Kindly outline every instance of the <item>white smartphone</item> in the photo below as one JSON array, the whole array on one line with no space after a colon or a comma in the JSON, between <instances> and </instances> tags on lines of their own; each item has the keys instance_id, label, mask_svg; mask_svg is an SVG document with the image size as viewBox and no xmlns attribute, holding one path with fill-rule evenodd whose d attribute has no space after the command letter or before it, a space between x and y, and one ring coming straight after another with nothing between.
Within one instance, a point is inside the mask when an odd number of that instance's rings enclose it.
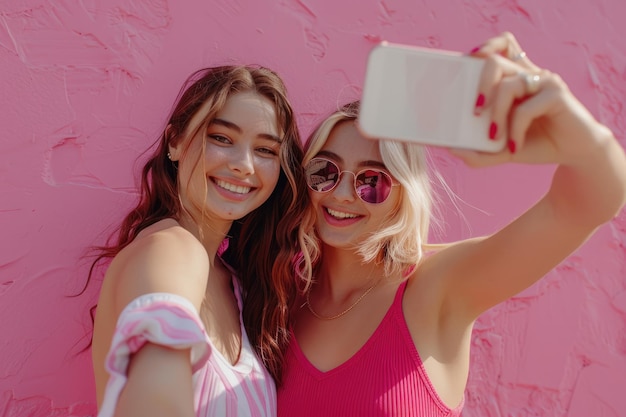
<instances>
[{"instance_id":1,"label":"white smartphone","mask_svg":"<svg viewBox=\"0 0 626 417\"><path fill-rule=\"evenodd\" d=\"M465 55L461 53L383 42L373 48L368 58L358 125L364 135L371 138L418 142L422 144L494 152L501 151L505 145L505 139L489 140L490 115L486 111L478 117L473 113L478 94L479 79L484 63L483 59Z\"/></svg>"}]
</instances>

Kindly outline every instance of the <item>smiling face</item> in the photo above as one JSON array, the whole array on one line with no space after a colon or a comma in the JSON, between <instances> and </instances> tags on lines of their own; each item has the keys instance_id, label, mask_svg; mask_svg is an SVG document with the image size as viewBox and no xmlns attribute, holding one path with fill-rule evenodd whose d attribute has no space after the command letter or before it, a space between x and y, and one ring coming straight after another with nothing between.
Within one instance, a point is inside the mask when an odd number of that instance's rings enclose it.
<instances>
[{"instance_id":1,"label":"smiling face","mask_svg":"<svg viewBox=\"0 0 626 417\"><path fill-rule=\"evenodd\" d=\"M309 191L316 217L316 230L319 237L324 244L332 247L343 248L353 248L373 233L379 230L385 217L397 207L400 196L399 187L392 187L389 197L381 203L377 204L366 203L359 198L354 187L354 174L346 172L340 175L339 183L330 191L324 193ZM333 161L342 171L350 171L356 173L366 168L385 169L379 149L378 141L366 139L358 131L352 121L346 121L336 125L323 146L316 156L322 157Z\"/></svg>"},{"instance_id":2,"label":"smiling face","mask_svg":"<svg viewBox=\"0 0 626 417\"><path fill-rule=\"evenodd\" d=\"M280 170L279 150L281 145L280 138L282 134L279 130L274 106L268 99L254 92L240 92L230 95L225 104L205 129L200 129L193 137L179 141L176 145L170 146L171 159L179 162L179 192L185 208L195 216L201 213L206 218L229 221L243 217L264 203L272 193L278 181ZM189 130L201 123L201 120L192 120ZM202 118L205 112L199 111L195 118Z\"/></svg>"}]
</instances>

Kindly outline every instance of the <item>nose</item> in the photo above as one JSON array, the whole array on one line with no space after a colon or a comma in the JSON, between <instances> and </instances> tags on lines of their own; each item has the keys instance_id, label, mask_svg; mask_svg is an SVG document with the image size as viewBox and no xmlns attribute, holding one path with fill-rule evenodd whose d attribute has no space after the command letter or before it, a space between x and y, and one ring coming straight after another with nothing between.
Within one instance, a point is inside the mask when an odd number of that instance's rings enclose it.
<instances>
[{"instance_id":1,"label":"nose","mask_svg":"<svg viewBox=\"0 0 626 417\"><path fill-rule=\"evenodd\" d=\"M332 191L334 198L341 201L351 201L355 200L356 196L356 192L354 188L354 174L348 171L344 171L340 173L339 181L336 186Z\"/></svg>"},{"instance_id":2,"label":"nose","mask_svg":"<svg viewBox=\"0 0 626 417\"><path fill-rule=\"evenodd\" d=\"M238 173L243 176L247 176L254 173L254 157L253 150L247 147L240 147L237 151L233 153L232 157L229 162L229 168L233 171Z\"/></svg>"}]
</instances>

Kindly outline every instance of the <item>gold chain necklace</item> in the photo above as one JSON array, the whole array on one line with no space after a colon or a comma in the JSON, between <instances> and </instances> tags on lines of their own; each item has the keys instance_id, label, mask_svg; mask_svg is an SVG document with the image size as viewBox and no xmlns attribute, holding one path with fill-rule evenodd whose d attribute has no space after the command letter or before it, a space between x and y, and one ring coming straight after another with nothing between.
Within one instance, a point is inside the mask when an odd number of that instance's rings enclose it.
<instances>
[{"instance_id":1,"label":"gold chain necklace","mask_svg":"<svg viewBox=\"0 0 626 417\"><path fill-rule=\"evenodd\" d=\"M310 302L310 295L311 291L307 291L306 297L306 301L305 303L308 309L313 316L321 320L333 320L339 318L343 316L353 309L357 304L375 288L380 281L380 279L375 281L373 285L372 285L351 305L347 308L341 312L333 316L323 316L314 311Z\"/></svg>"}]
</instances>

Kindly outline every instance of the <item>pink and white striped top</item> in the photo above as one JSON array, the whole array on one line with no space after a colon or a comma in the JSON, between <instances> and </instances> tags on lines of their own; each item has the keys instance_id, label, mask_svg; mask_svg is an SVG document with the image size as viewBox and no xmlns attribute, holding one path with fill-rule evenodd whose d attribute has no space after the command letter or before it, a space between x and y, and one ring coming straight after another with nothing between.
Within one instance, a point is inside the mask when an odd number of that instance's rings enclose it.
<instances>
[{"instance_id":1,"label":"pink and white striped top","mask_svg":"<svg viewBox=\"0 0 626 417\"><path fill-rule=\"evenodd\" d=\"M208 337L202 322L192 303L183 297L167 293L151 293L139 297L131 302L120 314L110 350L107 357L105 366L110 375L103 402L99 411L98 417L112 417L120 394L127 380L126 372L130 356L148 342L177 349L191 349L191 358L196 416L201 417L223 416L228 417L257 417L276 416L276 392L273 380L253 351L245 331L242 331L242 346L239 360L235 365L231 365L214 346ZM235 281L235 292L241 312L241 298ZM241 329L244 328L240 317Z\"/></svg>"}]
</instances>

